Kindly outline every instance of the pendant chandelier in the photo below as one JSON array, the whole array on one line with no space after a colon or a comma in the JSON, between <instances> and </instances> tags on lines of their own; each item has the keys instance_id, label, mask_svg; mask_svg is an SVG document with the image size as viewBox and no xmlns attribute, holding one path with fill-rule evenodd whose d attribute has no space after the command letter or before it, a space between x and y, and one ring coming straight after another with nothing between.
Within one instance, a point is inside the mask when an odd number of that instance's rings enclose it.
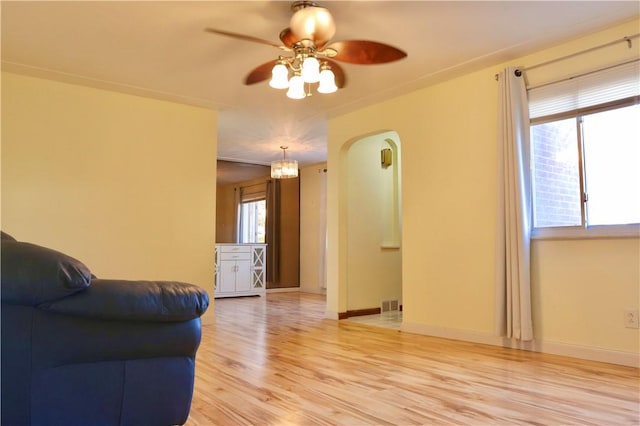
<instances>
[{"instance_id":1,"label":"pendant chandelier","mask_svg":"<svg viewBox=\"0 0 640 426\"><path fill-rule=\"evenodd\" d=\"M298 177L298 162L295 160L290 160L286 159L286 150L289 147L283 146L279 146L283 151L283 157L281 160L271 161L271 177L277 179L283 179L294 178Z\"/></svg>"}]
</instances>

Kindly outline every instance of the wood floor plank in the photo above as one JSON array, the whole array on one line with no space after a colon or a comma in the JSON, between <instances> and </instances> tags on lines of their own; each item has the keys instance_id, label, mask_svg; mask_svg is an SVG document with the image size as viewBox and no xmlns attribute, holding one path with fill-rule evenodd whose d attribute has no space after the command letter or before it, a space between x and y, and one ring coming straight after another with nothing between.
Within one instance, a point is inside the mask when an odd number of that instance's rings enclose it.
<instances>
[{"instance_id":1,"label":"wood floor plank","mask_svg":"<svg viewBox=\"0 0 640 426\"><path fill-rule=\"evenodd\" d=\"M554 425L640 425L640 369L418 335L349 322L324 319L325 305L323 296L301 293L271 293L258 298L217 299L215 303L215 324L203 326L202 342L197 356L195 389L188 426L221 425Z\"/></svg>"}]
</instances>

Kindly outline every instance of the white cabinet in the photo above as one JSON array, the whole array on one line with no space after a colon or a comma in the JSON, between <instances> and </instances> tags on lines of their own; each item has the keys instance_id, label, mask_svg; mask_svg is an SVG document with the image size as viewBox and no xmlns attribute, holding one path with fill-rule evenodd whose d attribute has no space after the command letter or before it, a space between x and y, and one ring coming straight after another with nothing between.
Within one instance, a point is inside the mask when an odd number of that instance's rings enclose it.
<instances>
[{"instance_id":1,"label":"white cabinet","mask_svg":"<svg viewBox=\"0 0 640 426\"><path fill-rule=\"evenodd\" d=\"M266 244L217 244L215 252L215 278L214 297L231 297L240 296L261 295L265 294L266 280Z\"/></svg>"},{"instance_id":2,"label":"white cabinet","mask_svg":"<svg viewBox=\"0 0 640 426\"><path fill-rule=\"evenodd\" d=\"M220 276L219 285L220 283L219 289L221 293L233 293L237 291L248 291L250 288L250 262L247 260L221 260L220 263L219 278Z\"/></svg>"}]
</instances>

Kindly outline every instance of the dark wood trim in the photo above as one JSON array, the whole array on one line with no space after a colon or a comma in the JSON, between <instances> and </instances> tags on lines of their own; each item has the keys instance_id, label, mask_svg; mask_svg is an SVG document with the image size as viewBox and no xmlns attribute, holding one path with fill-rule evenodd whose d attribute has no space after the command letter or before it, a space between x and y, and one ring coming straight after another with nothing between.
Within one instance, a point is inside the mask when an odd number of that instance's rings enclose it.
<instances>
[{"instance_id":1,"label":"dark wood trim","mask_svg":"<svg viewBox=\"0 0 640 426\"><path fill-rule=\"evenodd\" d=\"M375 308L369 308L365 309L351 310L344 312L338 312L338 320L345 319L351 317L368 315L381 314L381 307Z\"/></svg>"}]
</instances>

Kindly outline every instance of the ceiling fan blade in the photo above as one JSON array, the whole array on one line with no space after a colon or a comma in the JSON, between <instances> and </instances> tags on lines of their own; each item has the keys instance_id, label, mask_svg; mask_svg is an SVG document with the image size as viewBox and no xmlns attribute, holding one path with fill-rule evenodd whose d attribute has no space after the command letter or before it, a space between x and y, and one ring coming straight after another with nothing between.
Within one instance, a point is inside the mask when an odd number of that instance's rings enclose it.
<instances>
[{"instance_id":1,"label":"ceiling fan blade","mask_svg":"<svg viewBox=\"0 0 640 426\"><path fill-rule=\"evenodd\" d=\"M336 50L337 54L331 58L338 61L356 64L381 64L396 61L407 56L405 52L392 46L377 42L364 40L348 40L331 43L328 47Z\"/></svg>"},{"instance_id":2,"label":"ceiling fan blade","mask_svg":"<svg viewBox=\"0 0 640 426\"><path fill-rule=\"evenodd\" d=\"M331 40L328 40L323 42L317 41L315 41L315 45L316 49L320 51L325 49L325 45L326 47L330 41Z\"/></svg>"},{"instance_id":3,"label":"ceiling fan blade","mask_svg":"<svg viewBox=\"0 0 640 426\"><path fill-rule=\"evenodd\" d=\"M255 37L247 35L211 28L205 28L205 31L216 34L238 39L246 41L258 43L278 48L281 48L282 46L276 43L270 41Z\"/></svg>"},{"instance_id":4,"label":"ceiling fan blade","mask_svg":"<svg viewBox=\"0 0 640 426\"><path fill-rule=\"evenodd\" d=\"M245 85L251 85L271 78L271 73L273 68L278 61L279 60L272 60L257 67L250 72L245 78Z\"/></svg>"},{"instance_id":5,"label":"ceiling fan blade","mask_svg":"<svg viewBox=\"0 0 640 426\"><path fill-rule=\"evenodd\" d=\"M284 28L280 33L279 37L281 41L286 47L290 48L294 45L293 44L297 42L296 36L293 33L290 28Z\"/></svg>"},{"instance_id":6,"label":"ceiling fan blade","mask_svg":"<svg viewBox=\"0 0 640 426\"><path fill-rule=\"evenodd\" d=\"M345 87L346 83L346 75L343 69L334 61L327 59L322 59L330 65L335 77L335 82L337 87L341 88Z\"/></svg>"}]
</instances>

